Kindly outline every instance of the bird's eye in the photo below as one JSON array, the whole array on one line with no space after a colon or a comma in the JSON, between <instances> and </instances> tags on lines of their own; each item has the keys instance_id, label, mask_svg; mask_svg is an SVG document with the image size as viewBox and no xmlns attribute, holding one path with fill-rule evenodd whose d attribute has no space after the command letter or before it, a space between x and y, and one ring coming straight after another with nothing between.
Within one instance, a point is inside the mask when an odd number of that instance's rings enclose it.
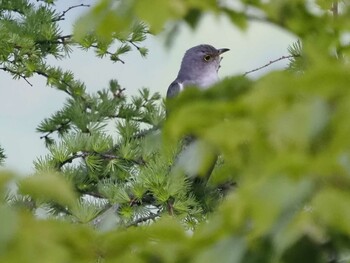
<instances>
[{"instance_id":1,"label":"bird's eye","mask_svg":"<svg viewBox=\"0 0 350 263\"><path fill-rule=\"evenodd\" d=\"M206 55L203 57L204 61L208 61L212 58L211 57L210 55Z\"/></svg>"}]
</instances>

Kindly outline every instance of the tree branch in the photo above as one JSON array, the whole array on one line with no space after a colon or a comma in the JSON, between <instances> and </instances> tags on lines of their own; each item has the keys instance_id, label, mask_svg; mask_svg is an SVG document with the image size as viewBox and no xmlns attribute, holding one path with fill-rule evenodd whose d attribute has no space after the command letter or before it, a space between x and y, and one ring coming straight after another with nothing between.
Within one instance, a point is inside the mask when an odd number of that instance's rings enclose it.
<instances>
[{"instance_id":1,"label":"tree branch","mask_svg":"<svg viewBox=\"0 0 350 263\"><path fill-rule=\"evenodd\" d=\"M105 160L109 160L118 159L128 161L134 163L134 164L143 165L145 164L145 162L142 158L138 159L126 159L116 155L109 153L101 153L86 151L78 153L77 153L70 156L70 157L63 161L58 164L58 168L62 168L65 164L70 163L74 160L80 158L85 158L91 155L99 156Z\"/></svg>"},{"instance_id":2,"label":"tree branch","mask_svg":"<svg viewBox=\"0 0 350 263\"><path fill-rule=\"evenodd\" d=\"M1 67L0 70L4 70L3 71L12 73L14 75L19 77L20 78L21 78L27 82L27 84L31 86L32 88L33 84L30 82L29 82L27 78L23 75L18 72L15 71L10 69L7 67Z\"/></svg>"},{"instance_id":3,"label":"tree branch","mask_svg":"<svg viewBox=\"0 0 350 263\"><path fill-rule=\"evenodd\" d=\"M275 63L285 59L289 59L291 58L298 57L301 55L286 55L288 56L283 56L277 59L269 61L269 62L262 66L246 72L242 75L245 76L249 74L257 71L267 67Z\"/></svg>"},{"instance_id":4,"label":"tree branch","mask_svg":"<svg viewBox=\"0 0 350 263\"><path fill-rule=\"evenodd\" d=\"M67 44L66 40L71 40L73 36L74 35L68 34L70 35L56 36L58 37L54 40L38 40L34 43L39 44L45 44L43 43L50 44Z\"/></svg>"},{"instance_id":5,"label":"tree branch","mask_svg":"<svg viewBox=\"0 0 350 263\"><path fill-rule=\"evenodd\" d=\"M137 45L136 45L134 41L130 40L127 41L132 45L138 50L140 50L140 47Z\"/></svg>"},{"instance_id":6,"label":"tree branch","mask_svg":"<svg viewBox=\"0 0 350 263\"><path fill-rule=\"evenodd\" d=\"M61 21L65 19L66 12L67 14L70 10L80 7L90 7L90 5L82 4L77 5L71 6L65 10L56 18L52 20L54 22Z\"/></svg>"},{"instance_id":7,"label":"tree branch","mask_svg":"<svg viewBox=\"0 0 350 263\"><path fill-rule=\"evenodd\" d=\"M141 223L156 219L158 217L160 217L160 212L156 213L150 213L150 215L145 217L141 217L132 222L128 224L127 225L126 227L136 226Z\"/></svg>"},{"instance_id":8,"label":"tree branch","mask_svg":"<svg viewBox=\"0 0 350 263\"><path fill-rule=\"evenodd\" d=\"M104 52L109 55L111 56L109 57L115 57L115 56L116 55L111 52L107 50ZM123 64L125 64L125 61L124 61L118 57L116 57L116 61L117 60L121 62ZM97 49L101 49L97 46L99 45L93 44L90 46ZM113 59L112 60L113 62Z\"/></svg>"},{"instance_id":9,"label":"tree branch","mask_svg":"<svg viewBox=\"0 0 350 263\"><path fill-rule=\"evenodd\" d=\"M65 126L69 124L71 121L70 119L69 121L67 121L63 123L60 124L58 128L48 132L44 135L40 136L40 139L42 139L46 138L53 133L60 130L61 129Z\"/></svg>"},{"instance_id":10,"label":"tree branch","mask_svg":"<svg viewBox=\"0 0 350 263\"><path fill-rule=\"evenodd\" d=\"M75 159L79 158L83 158L87 156L88 154L84 152L83 152L79 154L75 154L68 158L62 162L60 162L58 166L60 167L58 168L62 168L65 164L70 163Z\"/></svg>"},{"instance_id":11,"label":"tree branch","mask_svg":"<svg viewBox=\"0 0 350 263\"><path fill-rule=\"evenodd\" d=\"M46 77L48 80L49 76L46 72L44 72L39 70L35 70L34 72L39 75ZM66 82L62 80L58 80L60 81L68 87L72 89L72 86L70 85ZM72 96L72 94L66 89L62 90L69 95Z\"/></svg>"}]
</instances>

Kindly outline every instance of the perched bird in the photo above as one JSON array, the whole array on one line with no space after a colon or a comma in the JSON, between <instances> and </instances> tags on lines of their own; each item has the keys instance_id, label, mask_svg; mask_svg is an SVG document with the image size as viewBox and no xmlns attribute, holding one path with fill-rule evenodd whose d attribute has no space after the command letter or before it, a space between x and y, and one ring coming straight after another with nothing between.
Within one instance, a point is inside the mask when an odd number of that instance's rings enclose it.
<instances>
[{"instance_id":1,"label":"perched bird","mask_svg":"<svg viewBox=\"0 0 350 263\"><path fill-rule=\"evenodd\" d=\"M182 60L181 66L178 74L176 79L171 83L167 91L167 98L171 98L175 96L184 89L188 86L196 86L204 89L209 87L218 81L218 71L220 67L220 63L222 59L221 54L230 50L226 48L217 49L210 45L203 44L191 48L187 50Z\"/></svg>"},{"instance_id":2,"label":"perched bird","mask_svg":"<svg viewBox=\"0 0 350 263\"><path fill-rule=\"evenodd\" d=\"M220 67L220 63L222 59L221 55L230 50L227 48L223 48L217 49L210 45L203 44L201 45L195 46L187 50L183 58L179 72L175 80L170 85L167 91L167 98L169 99L174 97L189 86L196 86L201 89L206 89L217 82L219 80L218 71ZM176 170L180 169L186 173L189 177L202 180L206 182L214 167L218 156L212 150L209 145L202 141L189 136L185 140L183 147L176 160L173 168Z\"/></svg>"}]
</instances>

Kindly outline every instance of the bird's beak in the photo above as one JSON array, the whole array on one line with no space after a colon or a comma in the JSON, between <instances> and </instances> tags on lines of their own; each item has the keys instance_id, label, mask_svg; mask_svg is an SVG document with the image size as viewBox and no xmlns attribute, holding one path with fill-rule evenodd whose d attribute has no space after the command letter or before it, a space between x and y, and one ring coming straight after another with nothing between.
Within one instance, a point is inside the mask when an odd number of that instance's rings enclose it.
<instances>
[{"instance_id":1,"label":"bird's beak","mask_svg":"<svg viewBox=\"0 0 350 263\"><path fill-rule=\"evenodd\" d=\"M221 55L221 54L226 52L230 50L231 49L226 48L222 48L217 50L219 55Z\"/></svg>"}]
</instances>

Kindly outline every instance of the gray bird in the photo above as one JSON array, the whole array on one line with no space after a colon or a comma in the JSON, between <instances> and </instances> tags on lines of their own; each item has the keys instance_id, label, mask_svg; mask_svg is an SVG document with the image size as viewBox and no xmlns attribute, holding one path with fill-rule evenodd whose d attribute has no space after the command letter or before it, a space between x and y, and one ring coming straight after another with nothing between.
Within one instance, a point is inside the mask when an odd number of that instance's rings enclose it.
<instances>
[{"instance_id":1,"label":"gray bird","mask_svg":"<svg viewBox=\"0 0 350 263\"><path fill-rule=\"evenodd\" d=\"M191 48L187 50L182 60L181 66L178 74L176 79L171 83L167 91L167 98L171 98L175 96L184 89L188 86L196 86L200 88L206 89L218 81L218 72L222 58L220 55L230 50L226 48L217 49L210 45L206 44L202 44Z\"/></svg>"},{"instance_id":2,"label":"gray bird","mask_svg":"<svg viewBox=\"0 0 350 263\"><path fill-rule=\"evenodd\" d=\"M218 75L218 71L220 67L220 63L222 59L221 54L230 50L226 48L217 49L210 45L203 44L191 48L187 50L182 60L181 66L177 77L170 85L167 91L167 98L171 98L177 95L188 86L196 86L202 89L208 88L219 80ZM179 169L185 172L188 176L193 178L197 177L207 178L210 174L215 165L217 159L217 155L213 153L209 146L205 142L196 139L191 136L186 136L181 153L177 157L175 162L174 171Z\"/></svg>"}]
</instances>

